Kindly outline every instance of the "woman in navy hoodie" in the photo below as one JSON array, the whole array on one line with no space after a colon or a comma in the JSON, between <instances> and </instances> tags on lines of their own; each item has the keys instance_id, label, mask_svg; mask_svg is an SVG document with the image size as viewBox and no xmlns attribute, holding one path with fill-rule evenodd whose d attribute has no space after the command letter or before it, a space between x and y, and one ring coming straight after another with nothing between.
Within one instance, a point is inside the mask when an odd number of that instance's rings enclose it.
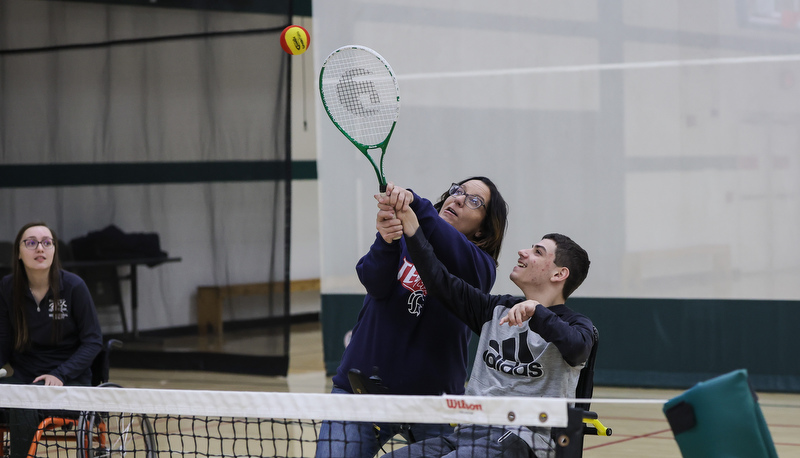
<instances>
[{"instance_id":1,"label":"woman in navy hoodie","mask_svg":"<svg viewBox=\"0 0 800 458\"><path fill-rule=\"evenodd\" d=\"M420 226L442 261L453 274L485 292L490 292L495 280L497 261L506 227L507 205L494 183L486 177L471 177L450 186L435 205L411 191L389 184L385 194L375 196L379 208L376 225L378 233L369 251L357 264L356 271L367 292L363 305L333 381L333 393L354 393L347 376L350 369L357 369L366 375L372 375L376 367L387 394L421 395L464 394L467 372L469 340L472 332L433 297L428 297L402 237L402 225L392 212L398 199L408 202L419 217ZM372 457L386 441L398 433L419 440L449 432L440 425L415 424L406 429L397 424L379 424L379 435L372 423L325 421L322 426L317 443L317 457Z\"/></svg>"},{"instance_id":2,"label":"woman in navy hoodie","mask_svg":"<svg viewBox=\"0 0 800 458\"><path fill-rule=\"evenodd\" d=\"M52 230L43 223L29 223L21 228L15 239L12 274L0 279L0 366L9 364L13 370L12 376L0 379L0 383L37 384L48 386L87 385L91 383L91 363L102 348L102 338L97 314L87 286L78 276L60 269L58 240ZM39 413L33 410L11 409L9 413L12 458L26 455L39 420Z\"/></svg>"}]
</instances>

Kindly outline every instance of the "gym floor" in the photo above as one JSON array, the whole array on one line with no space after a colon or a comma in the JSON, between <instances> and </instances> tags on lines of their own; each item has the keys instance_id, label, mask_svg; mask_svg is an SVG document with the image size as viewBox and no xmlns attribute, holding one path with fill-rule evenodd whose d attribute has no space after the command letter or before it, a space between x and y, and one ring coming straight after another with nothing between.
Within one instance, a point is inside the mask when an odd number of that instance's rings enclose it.
<instances>
[{"instance_id":1,"label":"gym floor","mask_svg":"<svg viewBox=\"0 0 800 458\"><path fill-rule=\"evenodd\" d=\"M257 391L330 393L331 379L325 375L322 352L322 335L319 322L299 324L292 326L289 374L285 377L274 377L205 372L148 370L112 368L110 379L126 387L147 388ZM626 457L681 458L680 452L661 409L661 403L606 403L597 401L591 407L598 413L604 425L613 429L612 437L586 437L584 458L622 458ZM800 456L800 394L770 393L758 393L761 407L768 424L779 456L783 457ZM658 399L665 400L678 395L682 391L630 388L595 387L594 399Z\"/></svg>"}]
</instances>

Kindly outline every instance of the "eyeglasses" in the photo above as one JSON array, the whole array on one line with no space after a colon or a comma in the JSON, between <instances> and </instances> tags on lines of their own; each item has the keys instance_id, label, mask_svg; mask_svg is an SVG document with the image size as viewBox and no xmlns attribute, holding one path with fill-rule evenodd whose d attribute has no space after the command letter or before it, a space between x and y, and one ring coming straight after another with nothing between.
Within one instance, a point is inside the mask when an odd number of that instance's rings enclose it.
<instances>
[{"instance_id":1,"label":"eyeglasses","mask_svg":"<svg viewBox=\"0 0 800 458\"><path fill-rule=\"evenodd\" d=\"M50 249L54 247L54 240L47 238L40 241L30 238L32 239L26 239L22 241L22 242L26 249L31 250L35 250L40 243L43 249Z\"/></svg>"},{"instance_id":2,"label":"eyeglasses","mask_svg":"<svg viewBox=\"0 0 800 458\"><path fill-rule=\"evenodd\" d=\"M448 192L450 196L456 197L461 196L465 196L465 203L467 207L473 209L477 209L485 205L484 199L480 196L466 193L465 189L460 184L453 183L450 188Z\"/></svg>"}]
</instances>

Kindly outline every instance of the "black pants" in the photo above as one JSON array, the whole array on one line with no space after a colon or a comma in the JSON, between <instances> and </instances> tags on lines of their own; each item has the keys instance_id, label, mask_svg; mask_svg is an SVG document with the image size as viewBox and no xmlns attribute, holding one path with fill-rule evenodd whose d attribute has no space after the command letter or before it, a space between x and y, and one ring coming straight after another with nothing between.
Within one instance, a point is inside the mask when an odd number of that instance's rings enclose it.
<instances>
[{"instance_id":1,"label":"black pants","mask_svg":"<svg viewBox=\"0 0 800 458\"><path fill-rule=\"evenodd\" d=\"M45 418L45 414L41 411L36 409L24 409L8 408L3 413L8 427L10 438L9 442L10 448L9 458L23 458L27 457L39 424ZM26 383L14 376L9 377L0 378L0 384L24 384Z\"/></svg>"},{"instance_id":2,"label":"black pants","mask_svg":"<svg viewBox=\"0 0 800 458\"><path fill-rule=\"evenodd\" d=\"M9 428L10 438L10 458L23 458L27 456L39 423L43 419L38 410L28 409L8 409Z\"/></svg>"}]
</instances>

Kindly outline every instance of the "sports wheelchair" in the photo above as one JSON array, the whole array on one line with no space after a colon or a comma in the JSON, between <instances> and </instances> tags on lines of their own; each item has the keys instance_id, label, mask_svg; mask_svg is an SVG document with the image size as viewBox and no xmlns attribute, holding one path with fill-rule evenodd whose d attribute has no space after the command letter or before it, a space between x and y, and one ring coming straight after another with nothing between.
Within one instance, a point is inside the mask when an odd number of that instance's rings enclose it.
<instances>
[{"instance_id":1,"label":"sports wheelchair","mask_svg":"<svg viewBox=\"0 0 800 458\"><path fill-rule=\"evenodd\" d=\"M157 457L157 445L153 428L146 415L139 414L99 412L84 411L80 412L43 410L39 412L41 419L34 434L27 456L32 457L41 455L50 456L54 453L48 449L58 448L60 443L74 443L73 449L77 452L67 455L85 458L98 458L131 455L153 458ZM101 351L95 358L92 365L92 385L101 388L121 388L116 384L109 381L110 351L122 345L121 341L110 338L104 345ZM8 424L1 424L0 429L0 456L8 456L8 435L10 429Z\"/></svg>"},{"instance_id":2,"label":"sports wheelchair","mask_svg":"<svg viewBox=\"0 0 800 458\"><path fill-rule=\"evenodd\" d=\"M583 439L585 435L593 435L608 436L612 435L612 429L604 426L600 421L596 412L590 411L590 403L578 403L573 407L568 407L568 426L564 428L552 428L551 436L555 444L556 458L580 458L583 454ZM576 399L591 399L593 394L593 381L595 364L599 342L599 332L596 327L593 327L594 342L585 366L581 371L576 389ZM374 374L368 377L357 369L351 369L348 373L348 378L355 394L381 394L386 392L386 388L377 373L378 368L374 368ZM400 434L409 444L415 442L414 438L409 429L403 429Z\"/></svg>"}]
</instances>

